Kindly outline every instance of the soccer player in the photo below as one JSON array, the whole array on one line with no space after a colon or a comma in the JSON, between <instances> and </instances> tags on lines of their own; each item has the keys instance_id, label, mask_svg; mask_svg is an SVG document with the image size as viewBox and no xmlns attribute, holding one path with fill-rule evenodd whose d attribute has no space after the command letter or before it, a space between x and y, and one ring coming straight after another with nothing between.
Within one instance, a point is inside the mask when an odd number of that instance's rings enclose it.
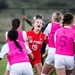
<instances>
[{"instance_id":1,"label":"soccer player","mask_svg":"<svg viewBox=\"0 0 75 75\"><path fill-rule=\"evenodd\" d=\"M58 29L62 26L60 26L60 21L61 21L63 16L62 15L60 12L57 11L53 13L52 16L52 21L53 22L49 23L44 32L48 37L49 42L48 43L49 50L48 51L48 55L43 66L42 75L48 75L46 74L52 75L55 70L54 66L55 58L54 60L55 54L55 49L56 51L54 39L54 35L57 29Z\"/></svg>"},{"instance_id":2,"label":"soccer player","mask_svg":"<svg viewBox=\"0 0 75 75\"><path fill-rule=\"evenodd\" d=\"M73 14L69 13L65 13L63 17L63 22L62 20L63 24L63 27L62 27L56 31L55 36L55 43L56 47L55 60L55 65L56 71L58 75L70 75L72 70L74 67L74 49L75 35L75 31L72 27L72 26L74 23L74 19Z\"/></svg>"},{"instance_id":3,"label":"soccer player","mask_svg":"<svg viewBox=\"0 0 75 75\"><path fill-rule=\"evenodd\" d=\"M0 53L0 60L5 56L3 55L7 55L7 58L10 65L11 66L10 75L33 75L32 67L30 63L29 56L32 60L33 59L33 55L32 55L31 51L27 45L21 41L17 40L18 38L18 32L16 30L12 29L13 30L8 31L8 39L9 41L5 44L3 46Z\"/></svg>"},{"instance_id":4,"label":"soccer player","mask_svg":"<svg viewBox=\"0 0 75 75\"><path fill-rule=\"evenodd\" d=\"M32 51L34 58L35 59L31 60L31 63L34 68L38 74L39 75L41 75L42 69L41 57L41 53L39 52L41 52L41 48L43 44L46 39L46 35L45 34L41 32L42 24L42 20L40 19L35 19L32 24L33 28L33 29L27 32L27 36L29 37L29 43L28 41L29 45L29 46Z\"/></svg>"},{"instance_id":5,"label":"soccer player","mask_svg":"<svg viewBox=\"0 0 75 75\"><path fill-rule=\"evenodd\" d=\"M26 42L27 38L26 32L21 30L21 26L20 21L18 18L14 18L11 23L12 27L11 29L14 29L18 31L18 40L24 42L25 42L28 43ZM9 75L11 67L10 66L8 62L6 69L6 75ZM9 41L8 38L8 30L5 34L6 41L8 42Z\"/></svg>"}]
</instances>

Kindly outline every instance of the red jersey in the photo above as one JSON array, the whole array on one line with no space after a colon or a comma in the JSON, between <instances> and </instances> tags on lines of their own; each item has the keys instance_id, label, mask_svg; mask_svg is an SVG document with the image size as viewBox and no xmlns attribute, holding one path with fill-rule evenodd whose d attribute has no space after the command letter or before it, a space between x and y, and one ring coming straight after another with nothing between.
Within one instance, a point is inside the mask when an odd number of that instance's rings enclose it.
<instances>
[{"instance_id":1,"label":"red jersey","mask_svg":"<svg viewBox=\"0 0 75 75\"><path fill-rule=\"evenodd\" d=\"M37 63L41 62L41 48L45 40L45 34L41 32L37 34L32 30L27 32L27 37L31 38L30 39L29 42L29 46L32 51L33 55L34 55L34 60L31 62L33 66L34 65Z\"/></svg>"}]
</instances>

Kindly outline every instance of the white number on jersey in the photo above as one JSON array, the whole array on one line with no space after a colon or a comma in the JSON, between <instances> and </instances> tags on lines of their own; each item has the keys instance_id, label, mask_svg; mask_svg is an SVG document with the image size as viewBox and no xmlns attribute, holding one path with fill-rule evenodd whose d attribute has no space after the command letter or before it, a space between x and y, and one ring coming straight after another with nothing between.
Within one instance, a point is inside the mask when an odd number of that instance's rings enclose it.
<instances>
[{"instance_id":1,"label":"white number on jersey","mask_svg":"<svg viewBox=\"0 0 75 75\"><path fill-rule=\"evenodd\" d=\"M32 44L32 48L33 50L37 50L37 46L38 47L36 44Z\"/></svg>"}]
</instances>

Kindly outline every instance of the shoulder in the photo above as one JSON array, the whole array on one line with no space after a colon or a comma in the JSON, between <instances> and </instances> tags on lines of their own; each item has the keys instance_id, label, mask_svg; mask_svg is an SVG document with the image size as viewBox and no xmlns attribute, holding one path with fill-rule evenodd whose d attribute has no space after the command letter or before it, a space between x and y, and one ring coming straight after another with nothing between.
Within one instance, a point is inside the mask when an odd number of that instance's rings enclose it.
<instances>
[{"instance_id":1,"label":"shoulder","mask_svg":"<svg viewBox=\"0 0 75 75\"><path fill-rule=\"evenodd\" d=\"M26 34L26 31L22 31L23 34Z\"/></svg>"},{"instance_id":2,"label":"shoulder","mask_svg":"<svg viewBox=\"0 0 75 75\"><path fill-rule=\"evenodd\" d=\"M33 33L33 30L28 31L26 32L27 34L28 35Z\"/></svg>"},{"instance_id":3,"label":"shoulder","mask_svg":"<svg viewBox=\"0 0 75 75\"><path fill-rule=\"evenodd\" d=\"M52 23L50 23L46 26L49 27L53 26L52 25Z\"/></svg>"},{"instance_id":4,"label":"shoulder","mask_svg":"<svg viewBox=\"0 0 75 75\"><path fill-rule=\"evenodd\" d=\"M49 32L50 31L52 27L52 23L49 23L46 28L46 29L44 30Z\"/></svg>"},{"instance_id":5,"label":"shoulder","mask_svg":"<svg viewBox=\"0 0 75 75\"><path fill-rule=\"evenodd\" d=\"M8 33L8 31L6 31L5 34L6 36Z\"/></svg>"},{"instance_id":6,"label":"shoulder","mask_svg":"<svg viewBox=\"0 0 75 75\"><path fill-rule=\"evenodd\" d=\"M41 36L45 38L46 37L46 33L45 35L42 31L41 34Z\"/></svg>"},{"instance_id":7,"label":"shoulder","mask_svg":"<svg viewBox=\"0 0 75 75\"><path fill-rule=\"evenodd\" d=\"M5 34L9 32L7 31L6 31Z\"/></svg>"}]
</instances>

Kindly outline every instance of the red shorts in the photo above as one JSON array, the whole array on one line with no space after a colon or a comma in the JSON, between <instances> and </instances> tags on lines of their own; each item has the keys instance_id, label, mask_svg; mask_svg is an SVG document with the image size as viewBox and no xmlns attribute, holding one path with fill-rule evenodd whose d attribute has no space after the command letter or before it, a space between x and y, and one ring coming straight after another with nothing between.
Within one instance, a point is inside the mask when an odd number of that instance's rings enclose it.
<instances>
[{"instance_id":1,"label":"red shorts","mask_svg":"<svg viewBox=\"0 0 75 75\"><path fill-rule=\"evenodd\" d=\"M38 54L33 54L34 58L34 59L30 61L32 65L33 66L38 63L41 63L41 54L39 55L40 54L36 55Z\"/></svg>"}]
</instances>

